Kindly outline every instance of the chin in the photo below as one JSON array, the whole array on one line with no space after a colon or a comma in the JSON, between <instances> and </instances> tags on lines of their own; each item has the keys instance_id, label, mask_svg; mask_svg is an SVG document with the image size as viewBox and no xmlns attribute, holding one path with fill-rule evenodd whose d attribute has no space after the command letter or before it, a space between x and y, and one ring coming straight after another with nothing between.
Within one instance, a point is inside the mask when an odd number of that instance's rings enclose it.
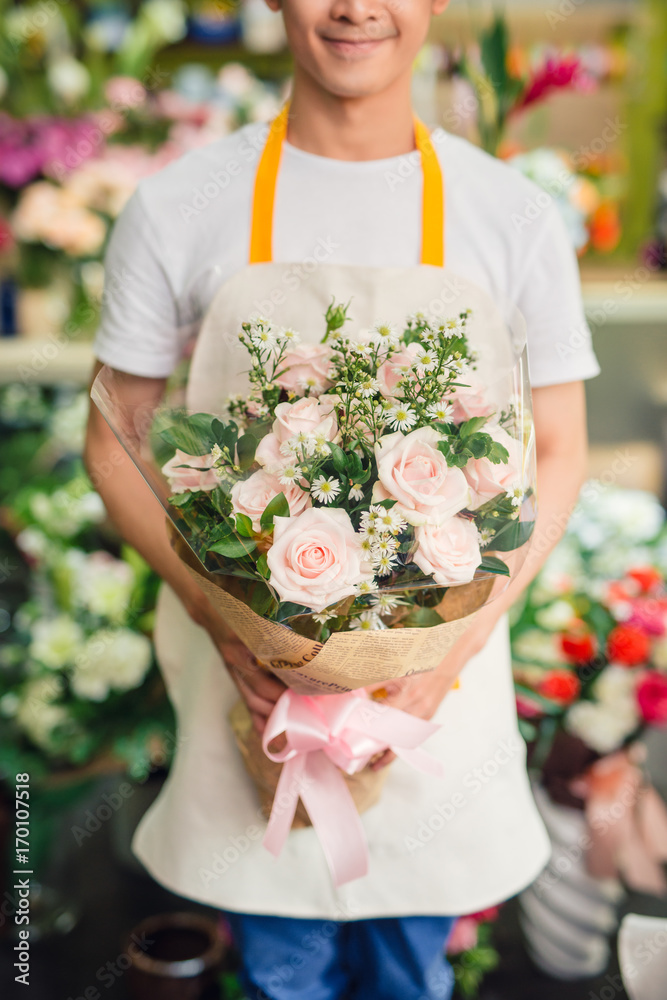
<instances>
[{"instance_id":1,"label":"chin","mask_svg":"<svg viewBox=\"0 0 667 1000\"><path fill-rule=\"evenodd\" d=\"M328 72L322 69L318 74L318 81L325 90L337 97L344 98L364 98L383 92L394 82L396 76L395 72L360 71L355 65L349 64L343 68L337 67L335 71Z\"/></svg>"}]
</instances>

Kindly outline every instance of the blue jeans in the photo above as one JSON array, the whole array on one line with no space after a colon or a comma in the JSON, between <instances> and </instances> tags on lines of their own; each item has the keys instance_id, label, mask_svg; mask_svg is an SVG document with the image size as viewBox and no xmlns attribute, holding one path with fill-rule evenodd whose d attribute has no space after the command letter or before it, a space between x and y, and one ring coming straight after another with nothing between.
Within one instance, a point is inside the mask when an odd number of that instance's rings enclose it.
<instances>
[{"instance_id":1,"label":"blue jeans","mask_svg":"<svg viewBox=\"0 0 667 1000\"><path fill-rule=\"evenodd\" d=\"M241 957L240 981L249 1000L402 1000L450 1000L455 977L443 951L456 917L422 916L345 921L299 919L224 912Z\"/></svg>"}]
</instances>

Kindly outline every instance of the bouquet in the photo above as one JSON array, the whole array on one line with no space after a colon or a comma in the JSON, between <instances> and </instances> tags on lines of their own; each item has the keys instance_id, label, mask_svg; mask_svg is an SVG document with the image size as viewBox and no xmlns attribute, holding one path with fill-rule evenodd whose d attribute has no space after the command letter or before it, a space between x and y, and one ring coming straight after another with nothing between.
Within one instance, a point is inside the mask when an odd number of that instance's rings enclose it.
<instances>
[{"instance_id":1,"label":"bouquet","mask_svg":"<svg viewBox=\"0 0 667 1000\"><path fill-rule=\"evenodd\" d=\"M360 773L370 757L331 750L330 733L348 725L345 747L374 740L377 753L388 746L417 762L415 750L431 723L398 723L396 710L348 715L350 691L361 702L367 686L436 667L474 618L474 612L505 586L523 559L535 518L533 435L522 359L494 379L481 370L481 354L469 335L469 310L443 321L418 312L399 325L387 322L347 333L349 306L332 301L325 313L321 342L301 344L298 332L257 315L242 323L239 338L247 360L248 392L230 398L219 414L186 412L133 403L123 375L106 368L97 376L91 396L156 493L169 517L174 546L226 621L257 657L297 695L311 697L331 760L349 775ZM399 747L388 737L390 713L407 741ZM281 717L290 740L289 718L297 703L289 699ZM249 734L240 712L235 713L235 732ZM257 758L242 738L248 760Z\"/></svg>"}]
</instances>

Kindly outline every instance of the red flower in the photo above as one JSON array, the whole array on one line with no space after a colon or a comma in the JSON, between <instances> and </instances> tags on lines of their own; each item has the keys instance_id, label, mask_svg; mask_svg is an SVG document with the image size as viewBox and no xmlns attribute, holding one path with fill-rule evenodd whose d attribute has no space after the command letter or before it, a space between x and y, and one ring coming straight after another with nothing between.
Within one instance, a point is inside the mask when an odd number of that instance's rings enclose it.
<instances>
[{"instance_id":1,"label":"red flower","mask_svg":"<svg viewBox=\"0 0 667 1000\"><path fill-rule=\"evenodd\" d=\"M626 666L636 666L647 661L650 651L650 641L645 632L633 625L619 625L610 632L607 639L607 655L610 660L618 662Z\"/></svg>"},{"instance_id":2,"label":"red flower","mask_svg":"<svg viewBox=\"0 0 667 1000\"><path fill-rule=\"evenodd\" d=\"M642 591L647 592L655 589L663 583L662 576L654 567L648 566L646 567L639 567L628 571L627 575L639 585Z\"/></svg>"},{"instance_id":3,"label":"red flower","mask_svg":"<svg viewBox=\"0 0 667 1000\"><path fill-rule=\"evenodd\" d=\"M511 111L516 111L546 98L552 91L574 86L580 83L581 65L577 56L566 56L561 58L548 58L542 67L535 71L527 85L525 92Z\"/></svg>"},{"instance_id":4,"label":"red flower","mask_svg":"<svg viewBox=\"0 0 667 1000\"><path fill-rule=\"evenodd\" d=\"M655 671L647 671L638 684L636 693L638 705L642 716L647 723L662 725L667 724L667 677Z\"/></svg>"},{"instance_id":5,"label":"red flower","mask_svg":"<svg viewBox=\"0 0 667 1000\"><path fill-rule=\"evenodd\" d=\"M585 663L591 660L595 655L597 647L594 635L587 633L579 634L577 633L565 633L560 638L561 650L567 659L574 663Z\"/></svg>"},{"instance_id":6,"label":"red flower","mask_svg":"<svg viewBox=\"0 0 667 1000\"><path fill-rule=\"evenodd\" d=\"M500 906L493 906L469 915L474 920L478 923L493 922L497 920L500 912Z\"/></svg>"},{"instance_id":7,"label":"red flower","mask_svg":"<svg viewBox=\"0 0 667 1000\"><path fill-rule=\"evenodd\" d=\"M552 670L540 681L539 691L544 696L566 704L573 702L579 694L581 686L578 677L569 670Z\"/></svg>"}]
</instances>

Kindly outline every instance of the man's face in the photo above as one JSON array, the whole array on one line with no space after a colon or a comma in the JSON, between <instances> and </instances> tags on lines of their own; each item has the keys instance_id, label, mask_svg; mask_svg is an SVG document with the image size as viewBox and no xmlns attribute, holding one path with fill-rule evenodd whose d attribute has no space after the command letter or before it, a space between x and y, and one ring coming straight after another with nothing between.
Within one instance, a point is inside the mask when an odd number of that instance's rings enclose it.
<instances>
[{"instance_id":1,"label":"man's face","mask_svg":"<svg viewBox=\"0 0 667 1000\"><path fill-rule=\"evenodd\" d=\"M410 72L414 60L426 37L432 15L442 12L450 0L265 0L270 7L283 13L289 43L298 67L310 76L325 90L339 97L363 97L382 92L401 76Z\"/></svg>"}]
</instances>

